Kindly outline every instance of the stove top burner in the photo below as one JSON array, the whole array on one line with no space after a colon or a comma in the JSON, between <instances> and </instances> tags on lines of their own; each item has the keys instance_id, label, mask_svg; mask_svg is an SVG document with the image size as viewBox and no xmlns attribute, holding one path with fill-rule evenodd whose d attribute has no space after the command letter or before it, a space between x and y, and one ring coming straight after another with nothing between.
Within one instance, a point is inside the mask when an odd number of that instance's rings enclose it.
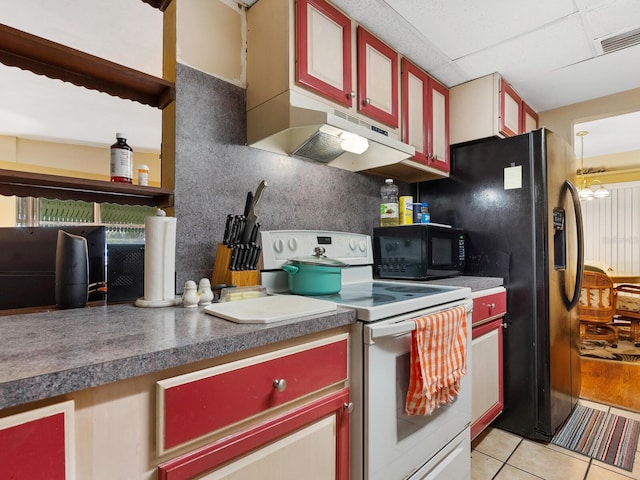
<instances>
[{"instance_id":1,"label":"stove top burner","mask_svg":"<svg viewBox=\"0 0 640 480\"><path fill-rule=\"evenodd\" d=\"M336 302L336 303L371 307L377 305L381 305L387 303L391 303L399 300L396 296L377 293L372 293L369 295L362 295L358 292L350 292L343 287L340 293L322 296L316 296L315 298L323 299Z\"/></svg>"},{"instance_id":2,"label":"stove top burner","mask_svg":"<svg viewBox=\"0 0 640 480\"><path fill-rule=\"evenodd\" d=\"M315 296L315 298L330 300L342 305L368 309L373 309L387 305L391 305L395 304L400 305L404 302L412 302L423 299L428 302L428 297L436 296L445 292L450 292L458 289L456 287L436 286L430 286L422 284L405 284L390 282L371 281L373 282L366 282L343 285L339 293L329 295Z\"/></svg>"}]
</instances>

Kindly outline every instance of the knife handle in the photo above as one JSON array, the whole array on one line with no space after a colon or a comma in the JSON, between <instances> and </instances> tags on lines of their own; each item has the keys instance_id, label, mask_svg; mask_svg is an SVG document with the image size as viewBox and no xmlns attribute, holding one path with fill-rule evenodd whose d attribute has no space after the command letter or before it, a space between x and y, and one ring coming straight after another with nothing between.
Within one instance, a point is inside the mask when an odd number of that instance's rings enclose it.
<instances>
[{"instance_id":1,"label":"knife handle","mask_svg":"<svg viewBox=\"0 0 640 480\"><path fill-rule=\"evenodd\" d=\"M233 221L233 217L235 217L231 214L228 214L226 220L224 233L223 238L223 242L225 245L229 245L229 241L231 230L231 226Z\"/></svg>"},{"instance_id":2,"label":"knife handle","mask_svg":"<svg viewBox=\"0 0 640 480\"><path fill-rule=\"evenodd\" d=\"M229 270L233 270L232 271L236 269L235 267L237 260L238 251L236 247L232 248L232 251L229 263Z\"/></svg>"},{"instance_id":3,"label":"knife handle","mask_svg":"<svg viewBox=\"0 0 640 480\"><path fill-rule=\"evenodd\" d=\"M260 229L260 222L257 222L253 225L249 239L250 244L251 243L255 243L257 238L259 227Z\"/></svg>"}]
</instances>

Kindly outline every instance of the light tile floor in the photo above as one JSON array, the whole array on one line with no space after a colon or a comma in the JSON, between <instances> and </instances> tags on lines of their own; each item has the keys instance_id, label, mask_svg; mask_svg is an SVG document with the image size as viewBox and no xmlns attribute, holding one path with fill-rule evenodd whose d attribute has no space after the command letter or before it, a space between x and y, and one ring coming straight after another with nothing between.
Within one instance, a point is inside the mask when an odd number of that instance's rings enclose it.
<instances>
[{"instance_id":1,"label":"light tile floor","mask_svg":"<svg viewBox=\"0 0 640 480\"><path fill-rule=\"evenodd\" d=\"M640 450L636 454L633 471L629 472L554 445L531 441L505 431L490 427L475 439L472 445L472 471L471 480L617 480L640 479ZM640 420L640 413L632 412L580 399L579 403L625 417Z\"/></svg>"}]
</instances>

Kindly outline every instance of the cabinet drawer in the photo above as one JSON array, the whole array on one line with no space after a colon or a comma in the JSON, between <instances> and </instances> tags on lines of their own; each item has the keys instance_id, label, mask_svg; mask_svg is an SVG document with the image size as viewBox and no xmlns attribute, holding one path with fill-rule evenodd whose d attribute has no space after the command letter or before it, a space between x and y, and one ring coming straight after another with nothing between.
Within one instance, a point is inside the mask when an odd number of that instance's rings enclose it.
<instances>
[{"instance_id":1,"label":"cabinet drawer","mask_svg":"<svg viewBox=\"0 0 640 480\"><path fill-rule=\"evenodd\" d=\"M503 316L506 312L506 290L502 287L476 292L477 296L472 295L473 299L473 304L472 323L473 325Z\"/></svg>"},{"instance_id":2,"label":"cabinet drawer","mask_svg":"<svg viewBox=\"0 0 640 480\"><path fill-rule=\"evenodd\" d=\"M280 350L270 353L176 377L158 382L158 447L162 451L190 441L327 387L347 381L348 347L348 335L345 334Z\"/></svg>"},{"instance_id":3,"label":"cabinet drawer","mask_svg":"<svg viewBox=\"0 0 640 480\"><path fill-rule=\"evenodd\" d=\"M74 401L67 401L61 403L29 411L0 419L0 478L25 479L69 480L75 478Z\"/></svg>"}]
</instances>

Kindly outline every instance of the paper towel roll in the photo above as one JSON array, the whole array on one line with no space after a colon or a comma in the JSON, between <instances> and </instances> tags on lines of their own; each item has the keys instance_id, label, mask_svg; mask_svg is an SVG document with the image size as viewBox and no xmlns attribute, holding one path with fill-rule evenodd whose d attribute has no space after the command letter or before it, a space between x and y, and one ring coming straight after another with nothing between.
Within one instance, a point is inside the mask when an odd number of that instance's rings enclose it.
<instances>
[{"instance_id":1,"label":"paper towel roll","mask_svg":"<svg viewBox=\"0 0 640 480\"><path fill-rule=\"evenodd\" d=\"M175 305L179 303L175 293L175 268L176 218L161 216L147 216L145 220L144 292L144 298L136 300L136 305L154 307Z\"/></svg>"}]
</instances>

